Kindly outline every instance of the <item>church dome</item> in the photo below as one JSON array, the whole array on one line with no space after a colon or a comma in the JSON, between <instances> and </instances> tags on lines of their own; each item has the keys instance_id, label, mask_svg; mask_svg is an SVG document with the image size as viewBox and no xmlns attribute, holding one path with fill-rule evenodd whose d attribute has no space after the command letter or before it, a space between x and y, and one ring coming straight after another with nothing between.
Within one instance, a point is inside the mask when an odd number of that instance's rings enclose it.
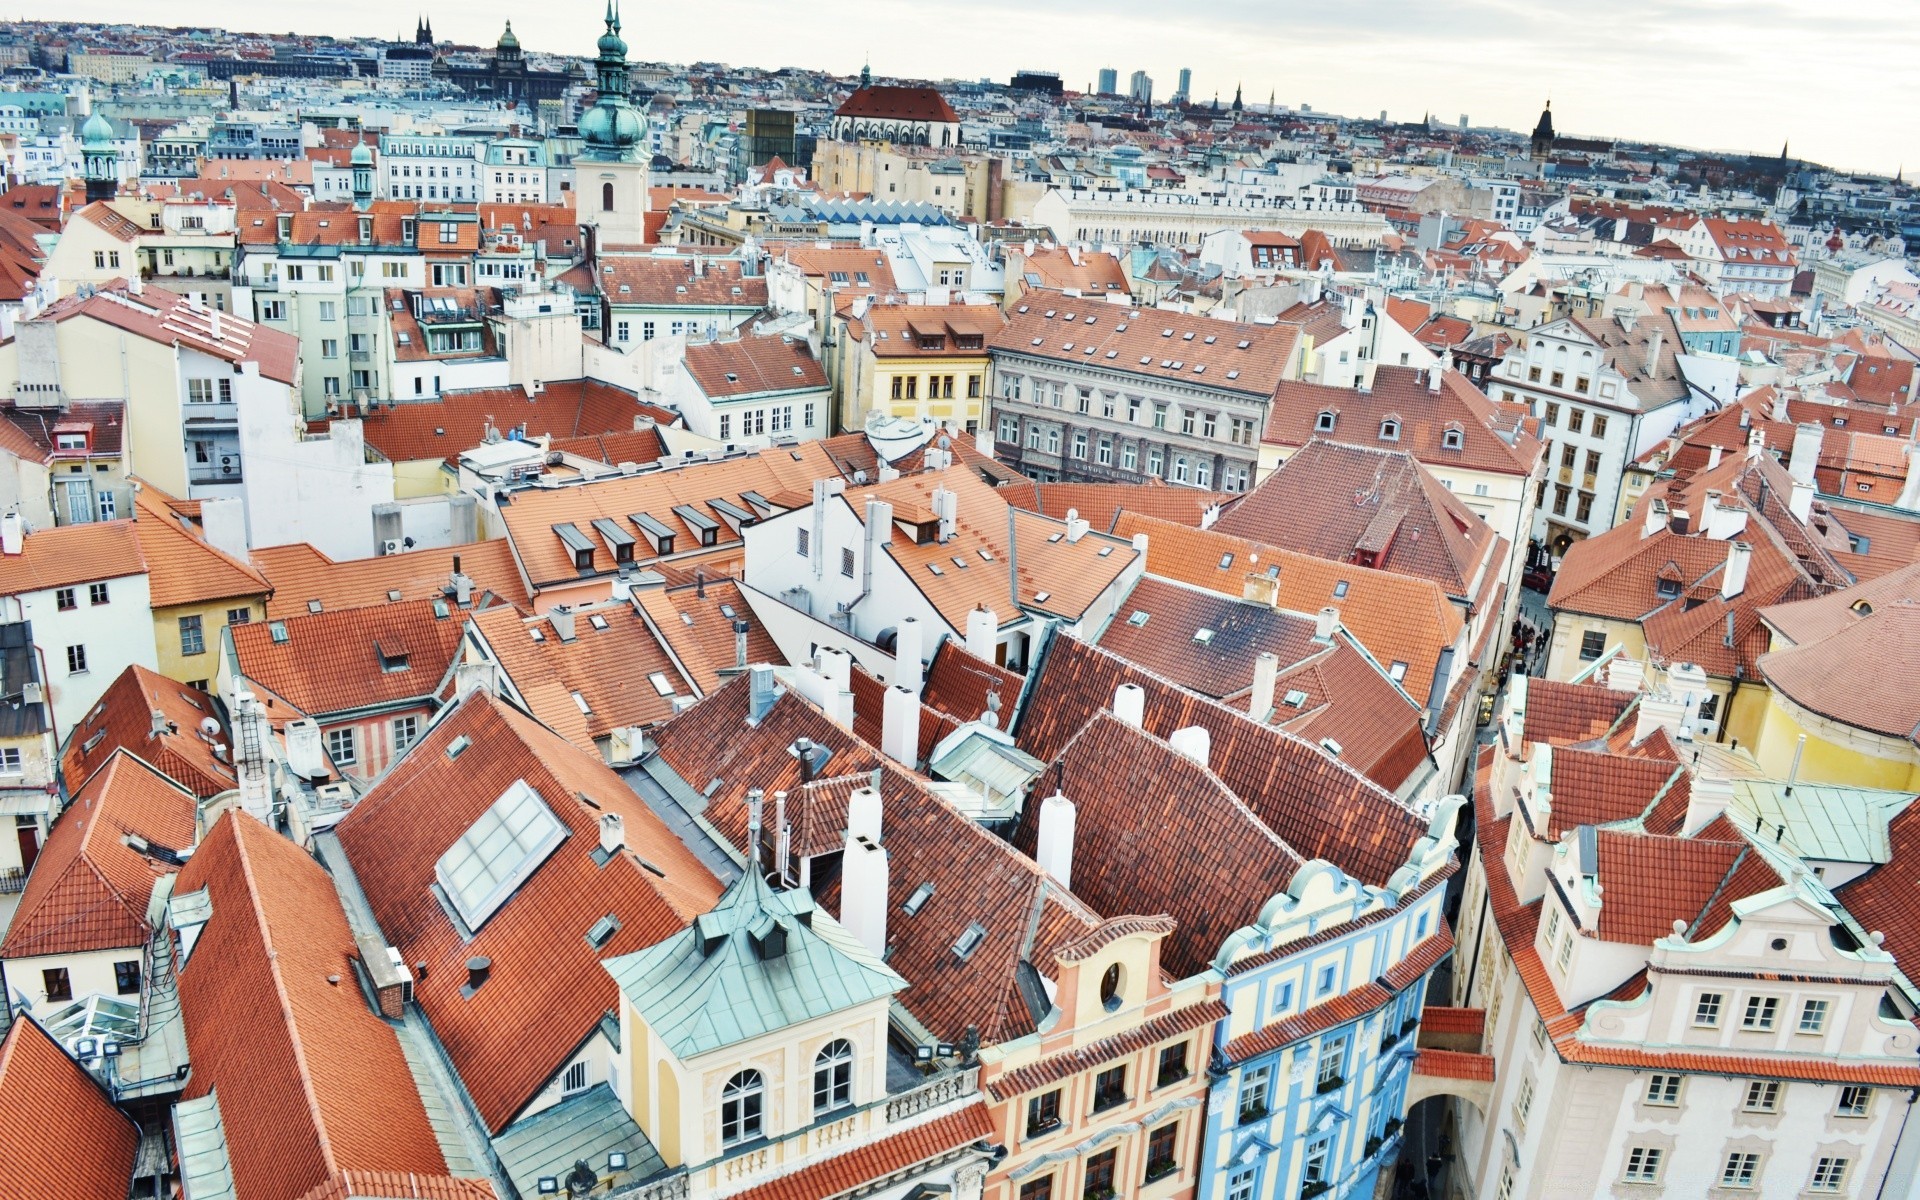
<instances>
[{"instance_id":1,"label":"church dome","mask_svg":"<svg viewBox=\"0 0 1920 1200\"><path fill-rule=\"evenodd\" d=\"M520 50L520 44L511 27L511 23L509 20L497 44L497 49L504 50Z\"/></svg>"},{"instance_id":2,"label":"church dome","mask_svg":"<svg viewBox=\"0 0 1920 1200\"><path fill-rule=\"evenodd\" d=\"M578 125L579 132L589 148L602 149L624 149L637 146L644 137L644 123L638 112L624 105L595 104L583 114Z\"/></svg>"},{"instance_id":3,"label":"church dome","mask_svg":"<svg viewBox=\"0 0 1920 1200\"><path fill-rule=\"evenodd\" d=\"M373 166L373 155L371 149L363 142L359 142L353 148L350 155L350 166Z\"/></svg>"},{"instance_id":4,"label":"church dome","mask_svg":"<svg viewBox=\"0 0 1920 1200\"><path fill-rule=\"evenodd\" d=\"M100 112L94 112L81 126L80 132L83 145L90 146L110 146L114 139L114 133L110 122Z\"/></svg>"},{"instance_id":5,"label":"church dome","mask_svg":"<svg viewBox=\"0 0 1920 1200\"><path fill-rule=\"evenodd\" d=\"M628 49L627 44L611 26L597 41L597 48L600 56L604 58L612 58L624 60Z\"/></svg>"}]
</instances>

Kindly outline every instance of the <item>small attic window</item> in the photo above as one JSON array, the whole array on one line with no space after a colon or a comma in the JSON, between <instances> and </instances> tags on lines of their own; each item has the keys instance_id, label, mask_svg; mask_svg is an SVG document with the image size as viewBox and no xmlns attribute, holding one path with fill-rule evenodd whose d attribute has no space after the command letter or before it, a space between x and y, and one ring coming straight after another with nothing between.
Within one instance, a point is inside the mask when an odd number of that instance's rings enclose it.
<instances>
[{"instance_id":1,"label":"small attic window","mask_svg":"<svg viewBox=\"0 0 1920 1200\"><path fill-rule=\"evenodd\" d=\"M389 603L402 601L403 596L402 592L396 589L391 589L386 593Z\"/></svg>"},{"instance_id":2,"label":"small attic window","mask_svg":"<svg viewBox=\"0 0 1920 1200\"><path fill-rule=\"evenodd\" d=\"M1335 428L1336 416L1331 410L1320 411L1316 418L1315 428L1317 432L1330 432Z\"/></svg>"},{"instance_id":3,"label":"small attic window","mask_svg":"<svg viewBox=\"0 0 1920 1200\"><path fill-rule=\"evenodd\" d=\"M1854 602L1850 607L1853 612L1863 616L1868 616L1872 614L1874 610L1870 602L1863 599Z\"/></svg>"},{"instance_id":4,"label":"small attic window","mask_svg":"<svg viewBox=\"0 0 1920 1200\"><path fill-rule=\"evenodd\" d=\"M1332 594L1334 598L1344 598L1348 593L1350 585L1349 581L1343 580L1338 580L1334 588Z\"/></svg>"},{"instance_id":5,"label":"small attic window","mask_svg":"<svg viewBox=\"0 0 1920 1200\"><path fill-rule=\"evenodd\" d=\"M591 615L589 619L590 626L596 630L603 631L609 628L608 621L604 615L595 613Z\"/></svg>"},{"instance_id":6,"label":"small attic window","mask_svg":"<svg viewBox=\"0 0 1920 1200\"><path fill-rule=\"evenodd\" d=\"M270 638L274 644L285 644L290 640L285 621L274 621L269 623Z\"/></svg>"},{"instance_id":7,"label":"small attic window","mask_svg":"<svg viewBox=\"0 0 1920 1200\"><path fill-rule=\"evenodd\" d=\"M952 951L956 958L963 962L969 961L972 954L976 952L986 939L986 928L977 921L970 924L953 945Z\"/></svg>"},{"instance_id":8,"label":"small attic window","mask_svg":"<svg viewBox=\"0 0 1920 1200\"><path fill-rule=\"evenodd\" d=\"M1284 706L1297 709L1303 706L1307 698L1307 694L1304 690L1293 689L1286 692L1281 700Z\"/></svg>"},{"instance_id":9,"label":"small attic window","mask_svg":"<svg viewBox=\"0 0 1920 1200\"><path fill-rule=\"evenodd\" d=\"M1237 380L1240 374L1239 370L1236 369L1227 371L1226 376L1227 380Z\"/></svg>"},{"instance_id":10,"label":"small attic window","mask_svg":"<svg viewBox=\"0 0 1920 1200\"><path fill-rule=\"evenodd\" d=\"M1444 449L1455 450L1462 449L1464 444L1464 435L1462 430L1450 428L1443 432L1442 444Z\"/></svg>"},{"instance_id":11,"label":"small attic window","mask_svg":"<svg viewBox=\"0 0 1920 1200\"><path fill-rule=\"evenodd\" d=\"M545 638L543 630L538 627L532 627L528 630L531 640L537 643L544 642Z\"/></svg>"},{"instance_id":12,"label":"small attic window","mask_svg":"<svg viewBox=\"0 0 1920 1200\"><path fill-rule=\"evenodd\" d=\"M449 743L445 751L446 757L450 760L457 759L471 744L471 739L468 735L462 734Z\"/></svg>"},{"instance_id":13,"label":"small attic window","mask_svg":"<svg viewBox=\"0 0 1920 1200\"><path fill-rule=\"evenodd\" d=\"M1229 552L1222 555L1218 565L1218 569L1225 570L1230 568L1234 557L1233 553Z\"/></svg>"},{"instance_id":14,"label":"small attic window","mask_svg":"<svg viewBox=\"0 0 1920 1200\"><path fill-rule=\"evenodd\" d=\"M904 903L902 910L907 916L916 916L935 892L933 883L927 882L919 885Z\"/></svg>"},{"instance_id":15,"label":"small attic window","mask_svg":"<svg viewBox=\"0 0 1920 1200\"><path fill-rule=\"evenodd\" d=\"M668 697L674 695L674 688L666 675L661 672L653 672L648 675L648 681L659 696Z\"/></svg>"},{"instance_id":16,"label":"small attic window","mask_svg":"<svg viewBox=\"0 0 1920 1200\"><path fill-rule=\"evenodd\" d=\"M1379 436L1381 440L1394 441L1399 440L1400 432L1400 423L1392 417L1381 421Z\"/></svg>"},{"instance_id":17,"label":"small attic window","mask_svg":"<svg viewBox=\"0 0 1920 1200\"><path fill-rule=\"evenodd\" d=\"M589 703L580 691L570 691L570 697L583 715L592 715L592 711Z\"/></svg>"},{"instance_id":18,"label":"small attic window","mask_svg":"<svg viewBox=\"0 0 1920 1200\"><path fill-rule=\"evenodd\" d=\"M608 914L599 919L585 934L585 940L595 950L603 949L622 925L614 914Z\"/></svg>"},{"instance_id":19,"label":"small attic window","mask_svg":"<svg viewBox=\"0 0 1920 1200\"><path fill-rule=\"evenodd\" d=\"M1039 591L1034 594L1034 602L1043 604L1050 600L1050 592L1046 591Z\"/></svg>"},{"instance_id":20,"label":"small attic window","mask_svg":"<svg viewBox=\"0 0 1920 1200\"><path fill-rule=\"evenodd\" d=\"M1215 636L1215 631L1209 628L1201 627L1194 632L1192 641L1201 645L1209 645Z\"/></svg>"},{"instance_id":21,"label":"small attic window","mask_svg":"<svg viewBox=\"0 0 1920 1200\"><path fill-rule=\"evenodd\" d=\"M1388 675L1396 684L1404 680L1407 670L1407 663L1396 661L1390 664Z\"/></svg>"},{"instance_id":22,"label":"small attic window","mask_svg":"<svg viewBox=\"0 0 1920 1200\"><path fill-rule=\"evenodd\" d=\"M1681 585L1679 579L1662 579L1657 581L1657 594L1664 598L1673 598L1679 596L1681 589Z\"/></svg>"},{"instance_id":23,"label":"small attic window","mask_svg":"<svg viewBox=\"0 0 1920 1200\"><path fill-rule=\"evenodd\" d=\"M1147 624L1150 618L1150 614L1144 610L1136 610L1128 617L1128 624L1137 627L1142 627Z\"/></svg>"},{"instance_id":24,"label":"small attic window","mask_svg":"<svg viewBox=\"0 0 1920 1200\"><path fill-rule=\"evenodd\" d=\"M307 604L307 609L310 614L320 614L323 610L323 605L321 600L317 599L310 599Z\"/></svg>"}]
</instances>

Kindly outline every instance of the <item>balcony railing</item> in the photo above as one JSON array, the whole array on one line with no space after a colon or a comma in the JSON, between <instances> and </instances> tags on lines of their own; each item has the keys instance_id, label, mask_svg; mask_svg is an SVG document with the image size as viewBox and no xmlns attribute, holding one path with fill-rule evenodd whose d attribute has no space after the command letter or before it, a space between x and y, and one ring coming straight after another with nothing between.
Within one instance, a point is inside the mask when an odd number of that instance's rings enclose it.
<instances>
[{"instance_id":1,"label":"balcony railing","mask_svg":"<svg viewBox=\"0 0 1920 1200\"><path fill-rule=\"evenodd\" d=\"M942 1075L912 1090L889 1098L886 1107L886 1120L891 1124L977 1093L979 1069L972 1066L963 1070Z\"/></svg>"},{"instance_id":2,"label":"balcony railing","mask_svg":"<svg viewBox=\"0 0 1920 1200\"><path fill-rule=\"evenodd\" d=\"M12 895L22 893L26 885L27 876L25 872L17 868L9 868L0 873L0 895Z\"/></svg>"}]
</instances>

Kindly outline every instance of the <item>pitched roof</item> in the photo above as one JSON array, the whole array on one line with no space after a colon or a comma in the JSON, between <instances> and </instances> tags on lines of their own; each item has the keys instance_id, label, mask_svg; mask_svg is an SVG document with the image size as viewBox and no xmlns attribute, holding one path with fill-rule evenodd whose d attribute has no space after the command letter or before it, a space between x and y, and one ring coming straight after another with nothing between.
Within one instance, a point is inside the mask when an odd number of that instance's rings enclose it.
<instances>
[{"instance_id":1,"label":"pitched roof","mask_svg":"<svg viewBox=\"0 0 1920 1200\"><path fill-rule=\"evenodd\" d=\"M1334 561L1348 562L1435 581L1452 597L1469 598L1487 569L1498 538L1490 527L1435 479L1411 454L1314 439L1305 444L1253 490L1229 506L1214 526L1220 533L1249 538Z\"/></svg>"},{"instance_id":2,"label":"pitched roof","mask_svg":"<svg viewBox=\"0 0 1920 1200\"><path fill-rule=\"evenodd\" d=\"M1116 687L1131 682L1146 691L1143 727L1161 739L1194 724L1209 730L1211 769L1244 804L1303 859L1324 858L1366 883L1383 884L1407 859L1426 827L1378 786L1355 769L1294 734L1250 720L1244 713L1192 694L1095 647L1063 634L1052 638L1028 694L1045 699L1025 704L1013 729L1020 748L1045 761L1055 761L1085 725L1112 707Z\"/></svg>"},{"instance_id":3,"label":"pitched roof","mask_svg":"<svg viewBox=\"0 0 1920 1200\"><path fill-rule=\"evenodd\" d=\"M317 716L438 694L451 668L460 639L461 621L435 601L419 600L308 614L227 627L235 649L237 672L305 714ZM284 640L276 640L276 631L284 631Z\"/></svg>"},{"instance_id":4,"label":"pitched roof","mask_svg":"<svg viewBox=\"0 0 1920 1200\"><path fill-rule=\"evenodd\" d=\"M1331 606L1339 609L1341 622L1381 663L1406 662L1407 670L1402 685L1412 697L1428 696L1441 651L1455 644L1463 628L1462 618L1441 587L1431 581L1322 559L1211 530L1197 530L1124 511L1115 522L1114 533L1123 537L1148 534L1147 572L1230 596L1244 596L1250 588L1274 587L1277 606L1303 614Z\"/></svg>"},{"instance_id":5,"label":"pitched roof","mask_svg":"<svg viewBox=\"0 0 1920 1200\"><path fill-rule=\"evenodd\" d=\"M712 906L721 889L713 876L605 764L485 691L475 691L430 729L336 828L382 931L409 963L426 963L414 991L489 1131L504 1128L569 1060L616 1002L617 990L601 960L657 943ZM464 937L433 890L438 859L517 782L524 782L565 829L565 838L470 938ZM626 848L599 865L600 823L607 813L622 817ZM478 990L463 996L468 958L488 957L490 973ZM586 931L610 914L620 926L598 950L585 939ZM504 1027L518 1032L508 1045L497 1036Z\"/></svg>"},{"instance_id":6,"label":"pitched roof","mask_svg":"<svg viewBox=\"0 0 1920 1200\"><path fill-rule=\"evenodd\" d=\"M236 777L233 767L214 753L214 745L226 740L219 730L216 709L212 697L133 663L107 687L96 706L69 732L61 766L68 792L77 794L120 748L127 749L203 800L235 787ZM209 735L200 728L208 720L216 721L216 731Z\"/></svg>"},{"instance_id":7,"label":"pitched roof","mask_svg":"<svg viewBox=\"0 0 1920 1200\"><path fill-rule=\"evenodd\" d=\"M1920 561L1853 586L1818 597L1768 607L1760 610L1760 616L1770 629L1791 644L1803 645L1819 641L1849 628L1882 609L1904 601L1920 601Z\"/></svg>"},{"instance_id":8,"label":"pitched roof","mask_svg":"<svg viewBox=\"0 0 1920 1200\"><path fill-rule=\"evenodd\" d=\"M139 1128L118 1110L97 1082L30 1016L16 1016L0 1045L0 1177L24 1194L68 1197L72 1200L126 1200L141 1135Z\"/></svg>"},{"instance_id":9,"label":"pitched roof","mask_svg":"<svg viewBox=\"0 0 1920 1200\"><path fill-rule=\"evenodd\" d=\"M836 1200L879 1180L887 1180L919 1164L942 1158L995 1135L996 1127L985 1104L976 1104L856 1147L843 1154L816 1162L736 1194L735 1200Z\"/></svg>"},{"instance_id":10,"label":"pitched roof","mask_svg":"<svg viewBox=\"0 0 1920 1200\"><path fill-rule=\"evenodd\" d=\"M252 550L253 562L273 587L266 611L270 619L307 615L316 601L327 611L395 603L391 594L398 591L402 600L445 599L450 606L459 607L449 581L456 566L473 581L472 606L488 607L500 602L523 608L531 604L507 540L494 539L447 548L415 550L348 561L335 561L308 542Z\"/></svg>"},{"instance_id":11,"label":"pitched roof","mask_svg":"<svg viewBox=\"0 0 1920 1200\"><path fill-rule=\"evenodd\" d=\"M1901 599L1878 608L1831 636L1759 656L1758 668L1768 685L1798 705L1845 724L1899 739L1913 740L1920 736L1920 698L1899 670L1887 670L1888 664L1912 663L1920 653L1920 601Z\"/></svg>"},{"instance_id":12,"label":"pitched roof","mask_svg":"<svg viewBox=\"0 0 1920 1200\"><path fill-rule=\"evenodd\" d=\"M638 587L633 598L651 622L659 641L666 646L682 671L703 694L721 686L740 666L735 625L746 624L746 663L781 664L786 661L779 648L741 592L738 583L730 579L700 579L691 583L661 588Z\"/></svg>"},{"instance_id":13,"label":"pitched roof","mask_svg":"<svg viewBox=\"0 0 1920 1200\"><path fill-rule=\"evenodd\" d=\"M1027 294L1008 316L1008 324L989 340L993 349L1004 354L1098 367L1106 371L1146 376L1199 389L1272 397L1291 368L1301 329L1290 324L1246 324L1158 309L1131 309L1084 297L1070 297L1037 289Z\"/></svg>"},{"instance_id":14,"label":"pitched roof","mask_svg":"<svg viewBox=\"0 0 1920 1200\"><path fill-rule=\"evenodd\" d=\"M1513 475L1530 475L1545 443L1505 414L1461 373L1445 371L1439 391L1431 389L1429 373L1418 368L1379 365L1368 391L1290 380L1279 384L1262 436L1263 442L1285 446L1303 446L1317 435L1348 442L1404 451L1434 469L1474 470ZM1390 417L1397 421L1397 439L1390 442L1380 438L1382 423ZM1322 412L1333 414L1332 431L1319 430ZM1449 445L1448 433L1457 433L1458 446Z\"/></svg>"},{"instance_id":15,"label":"pitched roof","mask_svg":"<svg viewBox=\"0 0 1920 1200\"><path fill-rule=\"evenodd\" d=\"M1170 485L1151 477L1143 483L1086 483L1082 482L1036 483L1023 480L1002 485L1001 492L1013 506L1063 520L1072 512L1099 530L1110 530L1123 510L1201 528L1205 513L1234 498L1234 494Z\"/></svg>"},{"instance_id":16,"label":"pitched roof","mask_svg":"<svg viewBox=\"0 0 1920 1200\"><path fill-rule=\"evenodd\" d=\"M644 419L671 426L677 418L667 410L641 402L633 391L595 380L545 381L540 394L531 397L520 387L487 388L448 392L435 400L389 406L362 417L365 441L394 463L438 459L452 464L461 454L482 444L489 428L501 433L520 428L524 437L568 438L635 431Z\"/></svg>"},{"instance_id":17,"label":"pitched roof","mask_svg":"<svg viewBox=\"0 0 1920 1200\"><path fill-rule=\"evenodd\" d=\"M104 401L72 402L60 409L22 408L11 402L0 404L0 443L8 453L29 461L48 462L60 456L56 434L84 430L89 436L89 451L95 457L112 457L122 454L125 423L125 402Z\"/></svg>"},{"instance_id":18,"label":"pitched roof","mask_svg":"<svg viewBox=\"0 0 1920 1200\"><path fill-rule=\"evenodd\" d=\"M1540 678L1527 680L1523 716L1523 739L1525 743L1542 742L1569 745L1588 742L1602 737L1617 724L1638 698L1638 693L1611 689L1597 683L1573 684Z\"/></svg>"},{"instance_id":19,"label":"pitched roof","mask_svg":"<svg viewBox=\"0 0 1920 1200\"><path fill-rule=\"evenodd\" d=\"M1037 278L1029 280L1033 287L1061 291L1076 289L1089 296L1128 295L1130 290L1124 267L1114 255L1101 251L1063 247L1039 247L1024 255L1023 273Z\"/></svg>"},{"instance_id":20,"label":"pitched roof","mask_svg":"<svg viewBox=\"0 0 1920 1200\"><path fill-rule=\"evenodd\" d=\"M236 1188L242 1196L296 1200L340 1171L392 1171L444 1177L447 1166L395 1033L369 1006L355 975L356 945L329 875L297 845L236 808L218 820L178 881L180 895L206 891L211 913L178 972L178 989L193 1066L184 1099L216 1094Z\"/></svg>"},{"instance_id":21,"label":"pitched roof","mask_svg":"<svg viewBox=\"0 0 1920 1200\"><path fill-rule=\"evenodd\" d=\"M613 603L575 610L572 638L562 639L549 616L523 617L514 609L503 607L472 615L471 628L485 641L530 713L554 730L567 734L585 749L594 749L594 739L607 738L615 728L658 725L675 713L674 696L691 697L693 689L634 605ZM653 681L657 677L666 694Z\"/></svg>"},{"instance_id":22,"label":"pitched roof","mask_svg":"<svg viewBox=\"0 0 1920 1200\"><path fill-rule=\"evenodd\" d=\"M240 317L206 308L192 299L157 288L144 289L135 296L123 280L102 285L87 297L76 294L54 303L41 316L57 322L83 316L162 344L186 348L238 365L254 361L263 377L291 385L298 369L298 338Z\"/></svg>"},{"instance_id":23,"label":"pitched roof","mask_svg":"<svg viewBox=\"0 0 1920 1200\"><path fill-rule=\"evenodd\" d=\"M596 258L593 285L614 308L641 306L660 308L723 308L758 309L767 305L767 282L764 275L747 275L741 261L703 256L603 254Z\"/></svg>"},{"instance_id":24,"label":"pitched roof","mask_svg":"<svg viewBox=\"0 0 1920 1200\"><path fill-rule=\"evenodd\" d=\"M985 340L1004 325L1004 316L996 305L922 305L879 303L870 306L863 317L848 317L849 336L865 342L871 353L880 358L917 358L954 356L958 354L985 355ZM973 338L973 349L961 348L959 338Z\"/></svg>"},{"instance_id":25,"label":"pitched roof","mask_svg":"<svg viewBox=\"0 0 1920 1200\"><path fill-rule=\"evenodd\" d=\"M924 85L868 85L855 90L835 111L835 116L938 123L957 123L960 119L937 88Z\"/></svg>"},{"instance_id":26,"label":"pitched roof","mask_svg":"<svg viewBox=\"0 0 1920 1200\"><path fill-rule=\"evenodd\" d=\"M13 595L143 574L147 567L132 519L59 526L29 532L24 536L22 554L0 556L0 595Z\"/></svg>"},{"instance_id":27,"label":"pitched roof","mask_svg":"<svg viewBox=\"0 0 1920 1200\"><path fill-rule=\"evenodd\" d=\"M147 912L155 882L179 869L177 860L158 857L152 850L184 852L192 848L196 833L197 799L124 749L97 771L56 821L36 860L0 948L0 958L11 959L144 946L152 932Z\"/></svg>"},{"instance_id":28,"label":"pitched roof","mask_svg":"<svg viewBox=\"0 0 1920 1200\"><path fill-rule=\"evenodd\" d=\"M144 483L135 490L135 530L149 573L150 601L154 609L266 594L271 588L264 577L249 564L209 544L202 533L169 506L169 497Z\"/></svg>"},{"instance_id":29,"label":"pitched roof","mask_svg":"<svg viewBox=\"0 0 1920 1200\"><path fill-rule=\"evenodd\" d=\"M829 385L821 362L815 358L806 341L783 336L745 337L729 340L714 340L689 344L684 352L683 366L708 399L728 399L805 389L823 389Z\"/></svg>"},{"instance_id":30,"label":"pitched roof","mask_svg":"<svg viewBox=\"0 0 1920 1200\"><path fill-rule=\"evenodd\" d=\"M976 657L967 651L963 643L953 639L942 639L926 669L921 696L922 705L947 714L962 723L978 720L983 714L1008 712L1018 699L1023 685L1022 677L997 664Z\"/></svg>"}]
</instances>

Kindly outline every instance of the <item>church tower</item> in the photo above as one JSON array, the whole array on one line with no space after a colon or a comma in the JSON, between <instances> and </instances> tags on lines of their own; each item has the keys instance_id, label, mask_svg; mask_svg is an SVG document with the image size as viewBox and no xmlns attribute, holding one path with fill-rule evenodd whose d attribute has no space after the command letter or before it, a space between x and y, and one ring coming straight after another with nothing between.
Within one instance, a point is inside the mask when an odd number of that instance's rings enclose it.
<instances>
[{"instance_id":1,"label":"church tower","mask_svg":"<svg viewBox=\"0 0 1920 1200\"><path fill-rule=\"evenodd\" d=\"M371 150L363 140L356 143L350 155L351 181L354 209L364 212L371 208L375 190L374 173L374 158Z\"/></svg>"},{"instance_id":2,"label":"church tower","mask_svg":"<svg viewBox=\"0 0 1920 1200\"><path fill-rule=\"evenodd\" d=\"M416 44L432 46L434 40L429 19L421 15L417 22L415 40Z\"/></svg>"},{"instance_id":3,"label":"church tower","mask_svg":"<svg viewBox=\"0 0 1920 1200\"><path fill-rule=\"evenodd\" d=\"M117 154L113 144L114 136L111 124L102 114L95 112L82 124L81 131L85 199L88 203L111 199L118 193Z\"/></svg>"},{"instance_id":4,"label":"church tower","mask_svg":"<svg viewBox=\"0 0 1920 1200\"><path fill-rule=\"evenodd\" d=\"M595 103L581 115L578 126L584 145L575 161L578 192L576 200L581 222L596 229L596 250L605 246L640 246L644 241L644 219L649 207L649 155L645 119L630 103L626 44L620 36L620 18L611 0L605 14L605 31L598 41L595 68L598 95Z\"/></svg>"},{"instance_id":5,"label":"church tower","mask_svg":"<svg viewBox=\"0 0 1920 1200\"><path fill-rule=\"evenodd\" d=\"M1545 162L1550 158L1555 139L1555 134L1551 114L1549 100L1546 104L1531 136L1530 149L1530 158L1536 162Z\"/></svg>"}]
</instances>

